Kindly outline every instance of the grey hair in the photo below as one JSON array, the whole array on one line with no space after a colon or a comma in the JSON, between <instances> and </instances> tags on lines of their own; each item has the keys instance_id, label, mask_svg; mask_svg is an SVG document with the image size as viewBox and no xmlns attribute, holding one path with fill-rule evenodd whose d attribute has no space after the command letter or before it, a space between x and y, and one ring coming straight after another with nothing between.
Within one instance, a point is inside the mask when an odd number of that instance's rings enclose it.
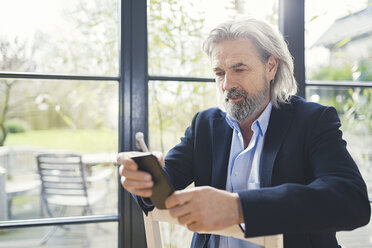
<instances>
[{"instance_id":1,"label":"grey hair","mask_svg":"<svg viewBox=\"0 0 372 248\"><path fill-rule=\"evenodd\" d=\"M266 22L250 17L243 19L225 22L221 24L211 31L208 36L203 45L204 52L211 58L214 47L219 43L226 40L249 39L253 42L257 49L261 60L265 64L271 55L278 59L278 68L275 76L271 83L271 103L278 108L280 103L288 103L291 97L297 93L297 84L293 72L294 68L293 59L289 51L286 43L281 33Z\"/></svg>"}]
</instances>

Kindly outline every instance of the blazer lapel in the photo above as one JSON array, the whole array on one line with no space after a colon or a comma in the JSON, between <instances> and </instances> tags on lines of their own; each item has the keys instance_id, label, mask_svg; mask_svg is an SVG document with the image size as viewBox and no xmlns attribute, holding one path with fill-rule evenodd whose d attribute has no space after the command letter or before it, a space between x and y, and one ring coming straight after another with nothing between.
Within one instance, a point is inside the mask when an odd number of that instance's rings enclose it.
<instances>
[{"instance_id":1,"label":"blazer lapel","mask_svg":"<svg viewBox=\"0 0 372 248\"><path fill-rule=\"evenodd\" d=\"M232 137L232 130L225 120L224 115L220 118L214 119L213 126L213 150L212 148L213 156L212 173L211 182L211 186L220 189L225 189L226 183L228 164L230 152Z\"/></svg>"},{"instance_id":2,"label":"blazer lapel","mask_svg":"<svg viewBox=\"0 0 372 248\"><path fill-rule=\"evenodd\" d=\"M267 130L263 148L261 156L260 173L260 183L261 187L267 187L271 186L273 169L275 160L280 147L292 121L293 115L289 110L291 108L290 105L282 105L280 109L275 108L273 107L270 118L269 125Z\"/></svg>"}]
</instances>

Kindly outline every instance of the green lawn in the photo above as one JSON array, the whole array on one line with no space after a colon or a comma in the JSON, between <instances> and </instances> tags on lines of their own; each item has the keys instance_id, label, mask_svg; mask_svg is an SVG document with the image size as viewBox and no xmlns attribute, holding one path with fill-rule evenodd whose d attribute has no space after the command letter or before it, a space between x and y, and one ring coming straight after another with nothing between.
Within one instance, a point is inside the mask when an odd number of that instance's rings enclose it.
<instances>
[{"instance_id":1,"label":"green lawn","mask_svg":"<svg viewBox=\"0 0 372 248\"><path fill-rule=\"evenodd\" d=\"M48 130L28 131L23 133L9 134L4 145L9 146L17 145L24 146L32 146L50 149L56 149L71 150L81 152L97 153L104 152L117 152L118 148L118 134L109 130L102 130L98 129L96 130Z\"/></svg>"}]
</instances>

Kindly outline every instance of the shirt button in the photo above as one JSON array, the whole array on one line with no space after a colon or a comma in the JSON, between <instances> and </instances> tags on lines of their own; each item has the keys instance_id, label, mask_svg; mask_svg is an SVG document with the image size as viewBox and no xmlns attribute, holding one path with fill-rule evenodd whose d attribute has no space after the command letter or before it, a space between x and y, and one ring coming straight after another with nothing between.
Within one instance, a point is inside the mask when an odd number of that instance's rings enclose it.
<instances>
[{"instance_id":1,"label":"shirt button","mask_svg":"<svg viewBox=\"0 0 372 248\"><path fill-rule=\"evenodd\" d=\"M241 133L238 133L238 136L241 137Z\"/></svg>"},{"instance_id":2,"label":"shirt button","mask_svg":"<svg viewBox=\"0 0 372 248\"><path fill-rule=\"evenodd\" d=\"M238 172L236 171L233 173L236 175L238 175Z\"/></svg>"}]
</instances>

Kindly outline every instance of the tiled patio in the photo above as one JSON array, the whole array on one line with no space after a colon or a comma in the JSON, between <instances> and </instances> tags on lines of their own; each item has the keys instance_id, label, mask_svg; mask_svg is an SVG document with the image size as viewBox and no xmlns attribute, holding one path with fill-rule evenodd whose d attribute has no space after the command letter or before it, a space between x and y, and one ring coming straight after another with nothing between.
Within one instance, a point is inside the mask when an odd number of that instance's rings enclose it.
<instances>
[{"instance_id":1,"label":"tiled patio","mask_svg":"<svg viewBox=\"0 0 372 248\"><path fill-rule=\"evenodd\" d=\"M75 248L81 248L83 247L88 248L117 247L117 223L101 223L99 224L77 225L70 225L68 230L63 230L62 228L58 228L56 232L45 245L41 245L41 240L46 233L54 227L27 228L8 230L4 232L0 233L0 248L38 248L36 247L44 248L60 248L64 247Z\"/></svg>"},{"instance_id":2,"label":"tiled patio","mask_svg":"<svg viewBox=\"0 0 372 248\"><path fill-rule=\"evenodd\" d=\"M117 240L118 224L115 222L110 222L106 223L73 225L66 226L68 230L59 227L46 244L42 245L41 242L46 234L53 229L53 226L48 226L33 228L20 228L4 230L0 230L0 248L22 248L20 247L34 248L38 247L43 248L58 248L63 247L76 248L84 247L88 248L117 247ZM13 199L10 220L25 219L43 218L48 216L41 210L41 199L39 191L34 191L27 195L17 197ZM93 213L101 215L104 214L113 215L117 214L117 190L116 173L113 173L109 186L109 194L100 202L93 206ZM83 207L68 207L64 216L76 216L81 215L83 211ZM60 212L56 208L55 213ZM54 217L58 217L57 213Z\"/></svg>"}]
</instances>

